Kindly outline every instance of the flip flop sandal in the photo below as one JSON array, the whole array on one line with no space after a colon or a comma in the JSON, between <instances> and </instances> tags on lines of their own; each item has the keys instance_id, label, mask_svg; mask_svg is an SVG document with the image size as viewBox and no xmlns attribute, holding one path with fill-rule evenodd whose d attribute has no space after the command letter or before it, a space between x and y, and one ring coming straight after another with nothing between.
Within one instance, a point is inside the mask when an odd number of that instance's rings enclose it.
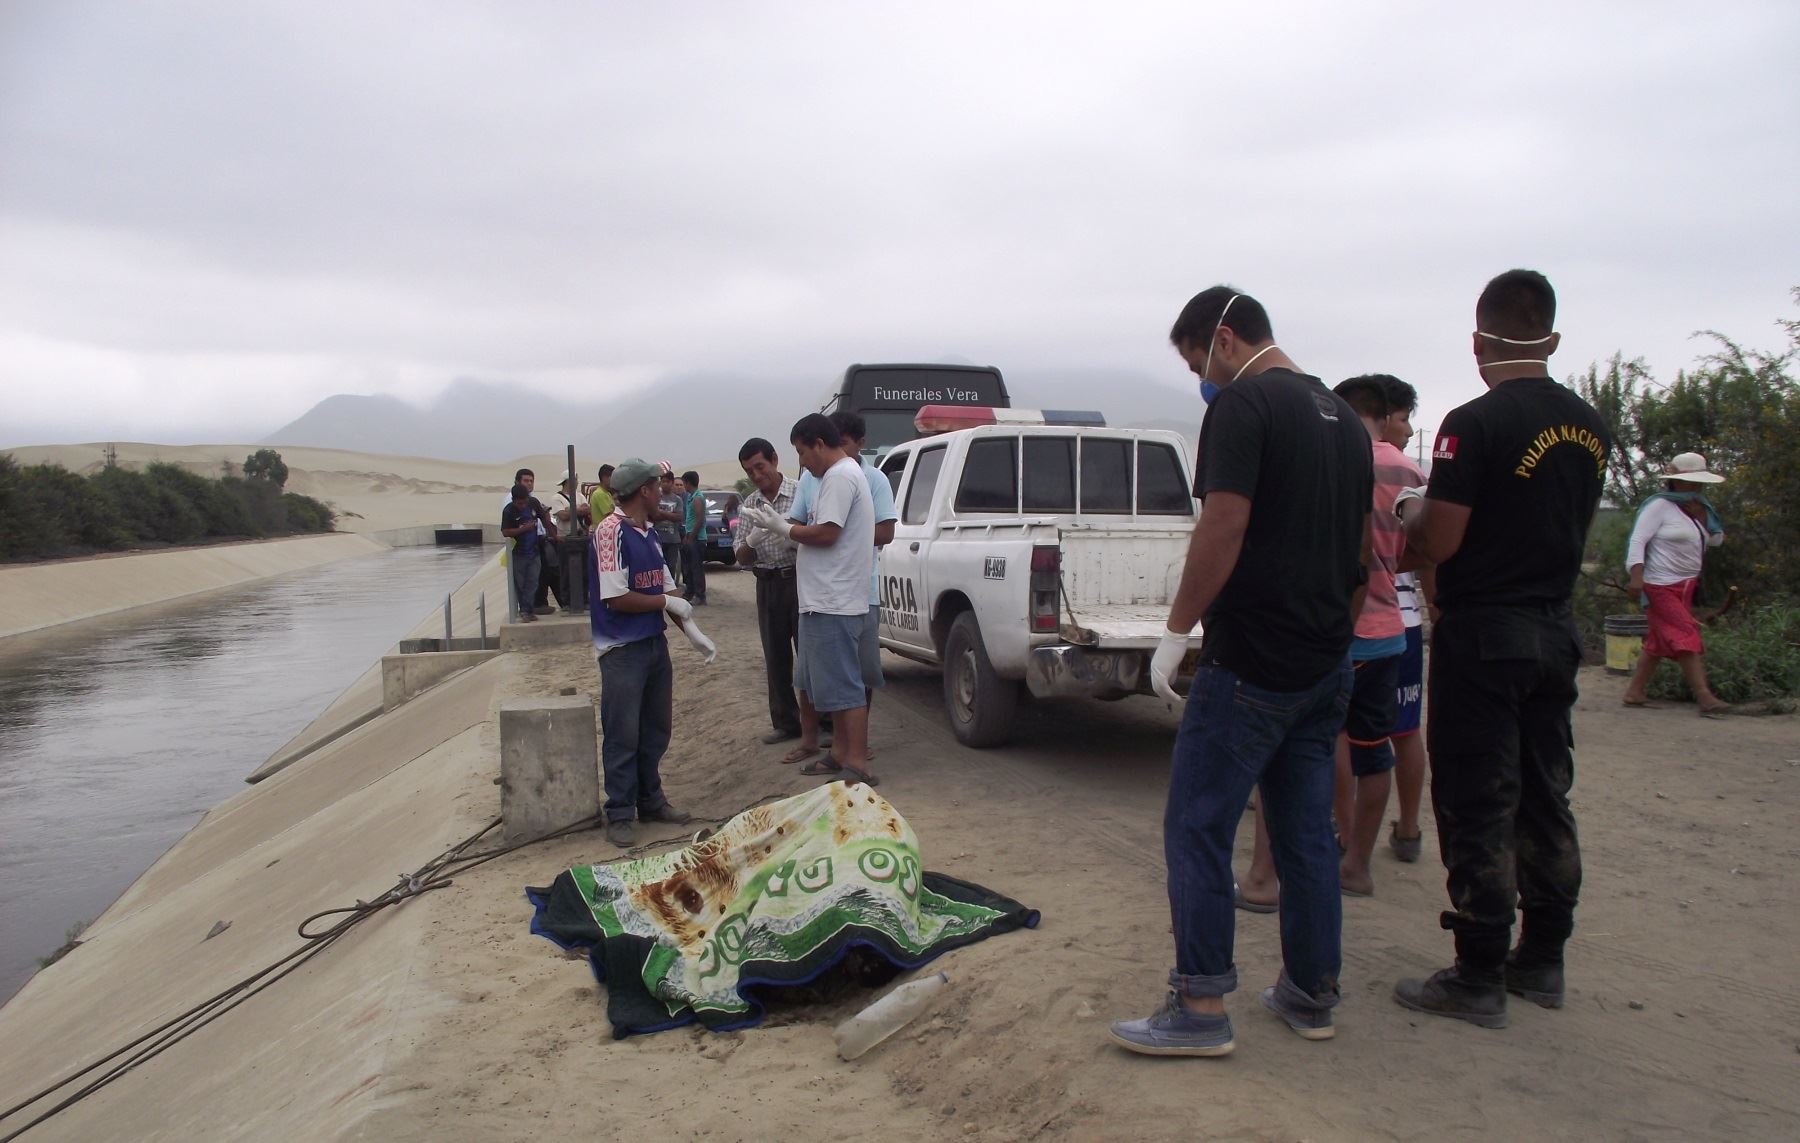
<instances>
[{"instance_id":1,"label":"flip flop sandal","mask_svg":"<svg viewBox=\"0 0 1800 1143\"><path fill-rule=\"evenodd\" d=\"M801 769L800 773L805 776L814 777L826 777L839 775L844 772L844 768L827 758L814 761Z\"/></svg>"},{"instance_id":2,"label":"flip flop sandal","mask_svg":"<svg viewBox=\"0 0 1800 1143\"><path fill-rule=\"evenodd\" d=\"M1245 897L1240 887L1234 881L1234 904L1236 908L1247 912L1259 914L1272 914L1279 911L1279 903L1270 903L1252 902Z\"/></svg>"},{"instance_id":3,"label":"flip flop sandal","mask_svg":"<svg viewBox=\"0 0 1800 1143\"><path fill-rule=\"evenodd\" d=\"M839 767L840 771L848 776L844 779L847 783L859 783L871 787L879 786L880 782L878 777L871 772L857 770L845 767Z\"/></svg>"},{"instance_id":4,"label":"flip flop sandal","mask_svg":"<svg viewBox=\"0 0 1800 1143\"><path fill-rule=\"evenodd\" d=\"M781 764L795 764L801 762L814 755L819 753L822 748L817 746L810 747L800 746L794 748L781 758Z\"/></svg>"},{"instance_id":5,"label":"flip flop sandal","mask_svg":"<svg viewBox=\"0 0 1800 1143\"><path fill-rule=\"evenodd\" d=\"M1727 718L1731 709L1729 704L1708 708L1702 708L1698 711L1699 717L1711 719L1723 719Z\"/></svg>"},{"instance_id":6,"label":"flip flop sandal","mask_svg":"<svg viewBox=\"0 0 1800 1143\"><path fill-rule=\"evenodd\" d=\"M1628 708L1645 709L1663 709L1663 703L1645 699L1639 701L1621 700L1623 706Z\"/></svg>"}]
</instances>

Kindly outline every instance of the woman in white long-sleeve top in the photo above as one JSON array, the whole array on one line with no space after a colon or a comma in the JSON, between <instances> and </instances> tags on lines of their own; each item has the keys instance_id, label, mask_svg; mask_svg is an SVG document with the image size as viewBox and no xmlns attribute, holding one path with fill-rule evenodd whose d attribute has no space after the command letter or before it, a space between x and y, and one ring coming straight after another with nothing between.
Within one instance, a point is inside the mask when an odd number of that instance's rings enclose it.
<instances>
[{"instance_id":1,"label":"woman in white long-sleeve top","mask_svg":"<svg viewBox=\"0 0 1800 1143\"><path fill-rule=\"evenodd\" d=\"M1699 627L1691 609L1706 549L1719 546L1725 537L1720 520L1704 493L1706 486L1721 483L1724 477L1708 471L1704 456L1693 452L1677 455L1663 472L1668 489L1649 498L1640 506L1630 538L1626 559L1632 593L1645 601L1648 628L1640 658L1622 700L1626 706L1652 706L1645 694L1659 660L1673 659L1682 670L1704 717L1720 717L1730 708L1710 690L1702 662L1703 644Z\"/></svg>"}]
</instances>

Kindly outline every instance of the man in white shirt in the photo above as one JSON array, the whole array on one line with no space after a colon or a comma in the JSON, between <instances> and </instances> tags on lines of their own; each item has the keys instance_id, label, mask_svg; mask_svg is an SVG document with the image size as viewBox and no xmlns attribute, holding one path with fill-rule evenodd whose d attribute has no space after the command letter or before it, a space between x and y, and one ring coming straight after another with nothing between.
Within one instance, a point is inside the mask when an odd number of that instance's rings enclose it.
<instances>
[{"instance_id":1,"label":"man in white shirt","mask_svg":"<svg viewBox=\"0 0 1800 1143\"><path fill-rule=\"evenodd\" d=\"M795 523L762 506L745 507L744 514L755 526L778 533L796 542L796 584L799 598L801 655L794 684L815 711L833 714L833 754L802 769L809 777L848 774L872 786L878 780L867 768L868 708L861 666L861 641L868 608L868 586L873 573L874 509L859 459L846 454L838 430L824 414L810 414L795 424L790 436L802 468L819 478L819 487L803 522Z\"/></svg>"}]
</instances>

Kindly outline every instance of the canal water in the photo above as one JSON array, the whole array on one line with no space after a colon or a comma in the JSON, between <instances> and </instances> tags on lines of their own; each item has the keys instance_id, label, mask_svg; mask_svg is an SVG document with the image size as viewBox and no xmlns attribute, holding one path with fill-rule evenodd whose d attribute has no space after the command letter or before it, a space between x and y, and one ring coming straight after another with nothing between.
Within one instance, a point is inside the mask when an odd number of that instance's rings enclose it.
<instances>
[{"instance_id":1,"label":"canal water","mask_svg":"<svg viewBox=\"0 0 1800 1143\"><path fill-rule=\"evenodd\" d=\"M101 618L0 645L0 1001L14 993L74 927L97 916L211 807L244 788L242 781L479 568L491 551L462 547L394 549L112 618Z\"/></svg>"}]
</instances>

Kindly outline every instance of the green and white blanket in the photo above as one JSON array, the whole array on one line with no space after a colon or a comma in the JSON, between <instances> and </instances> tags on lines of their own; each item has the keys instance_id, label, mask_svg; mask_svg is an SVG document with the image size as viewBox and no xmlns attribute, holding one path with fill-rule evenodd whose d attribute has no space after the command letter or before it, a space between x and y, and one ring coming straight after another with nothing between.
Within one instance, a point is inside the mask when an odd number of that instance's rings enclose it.
<instances>
[{"instance_id":1,"label":"green and white blanket","mask_svg":"<svg viewBox=\"0 0 1800 1143\"><path fill-rule=\"evenodd\" d=\"M868 786L832 782L809 792L744 811L702 842L670 853L606 865L578 865L560 874L551 888L526 890L536 909L531 929L567 948L588 948L596 976L607 985L614 1037L661 1030L697 1020L716 1031L759 1023L763 1009L748 988L809 983L857 947L873 949L901 968L914 968L954 948L1038 922L1037 912L973 884L921 869L917 837L893 806Z\"/></svg>"}]
</instances>

